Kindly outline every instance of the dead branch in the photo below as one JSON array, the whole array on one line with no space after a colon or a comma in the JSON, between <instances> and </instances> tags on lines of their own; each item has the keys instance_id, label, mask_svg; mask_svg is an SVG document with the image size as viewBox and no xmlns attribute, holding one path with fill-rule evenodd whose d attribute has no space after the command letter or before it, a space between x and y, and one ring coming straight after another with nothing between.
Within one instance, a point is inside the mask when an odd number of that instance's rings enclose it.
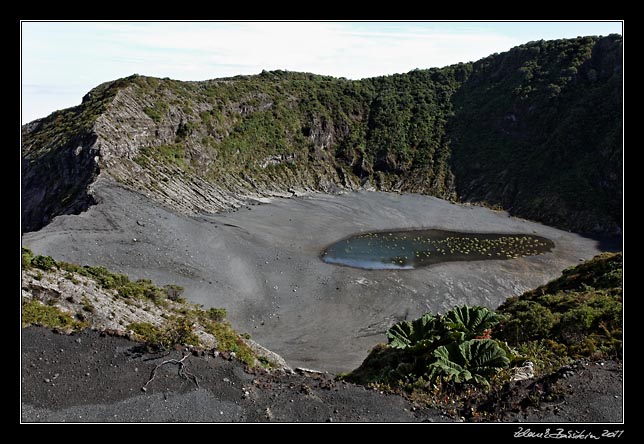
<instances>
[{"instance_id":1,"label":"dead branch","mask_svg":"<svg viewBox=\"0 0 644 444\"><path fill-rule=\"evenodd\" d=\"M188 353L179 360L175 359L171 359L164 361L159 364L151 371L150 378L141 389L142 391L147 392L147 386L155 379L157 370L161 367L167 364L173 364L179 366L178 371L178 375L190 381L194 382L197 388L199 388L197 377L188 371L185 367L185 360L191 355Z\"/></svg>"}]
</instances>

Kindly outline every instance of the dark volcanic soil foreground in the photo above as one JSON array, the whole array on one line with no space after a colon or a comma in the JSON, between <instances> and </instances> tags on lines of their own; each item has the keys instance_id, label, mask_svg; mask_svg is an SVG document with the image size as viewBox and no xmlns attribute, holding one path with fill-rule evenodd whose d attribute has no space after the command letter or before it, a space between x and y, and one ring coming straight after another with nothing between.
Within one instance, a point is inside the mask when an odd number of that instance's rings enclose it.
<instances>
[{"instance_id":1,"label":"dark volcanic soil foreground","mask_svg":"<svg viewBox=\"0 0 644 444\"><path fill-rule=\"evenodd\" d=\"M29 422L283 422L450 422L460 419L448 417L439 410L415 405L401 396L388 394L343 382L336 382L329 374L246 373L241 362L209 354L190 355L186 360L186 370L197 377L198 386L179 376L177 365L166 365L159 368L153 381L142 390L156 365L168 359L181 358L183 352L174 350L169 354L149 353L142 344L88 330L71 336L54 333L40 326L22 329L22 421ZM496 414L491 420L521 422L622 422L622 364L609 361L604 364L581 364L548 380L520 381L498 395L489 396L496 405ZM553 399L535 404L534 399L545 398Z\"/></svg>"},{"instance_id":2,"label":"dark volcanic soil foreground","mask_svg":"<svg viewBox=\"0 0 644 444\"><path fill-rule=\"evenodd\" d=\"M186 369L197 377L198 387L192 382L177 376L178 366L170 365L161 367L145 392L141 390L156 365L168 359L181 358L182 351L174 351L168 355L147 353L141 344L117 337L105 336L89 330L70 336L55 334L45 328L23 328L22 393L22 421L99 422L107 421L128 422L165 422L170 421L193 422L298 422L368 421L387 422L450 421L437 411L423 410L412 411L413 406L401 396L387 395L355 385L334 381L328 374L311 377L296 375L247 374L239 361L205 355L188 357Z\"/></svg>"},{"instance_id":3,"label":"dark volcanic soil foreground","mask_svg":"<svg viewBox=\"0 0 644 444\"><path fill-rule=\"evenodd\" d=\"M178 375L178 366L168 365L159 368L153 381L142 391L156 365L168 359L181 358L183 351L172 351L169 355L147 352L143 344L89 330L73 335L61 335L39 326L22 329L22 422L357 422L451 422L458 419L448 417L437 409L422 408L401 397L334 380L328 374L312 375L273 373L247 374L240 362L208 354L190 355L186 360L186 370L197 377L198 386ZM622 420L622 373L620 364L608 361L604 364L580 365L546 383L542 381L521 381L489 401L498 404L496 420L526 422L610 422ZM560 398L534 406L535 393L557 393Z\"/></svg>"},{"instance_id":4,"label":"dark volcanic soil foreground","mask_svg":"<svg viewBox=\"0 0 644 444\"><path fill-rule=\"evenodd\" d=\"M290 199L277 199L268 204L244 206L234 213L190 217L175 213L142 196L102 178L92 187L99 203L80 215L59 217L43 229L23 236L23 245L40 254L83 265L98 265L139 278L152 279L158 286L173 283L185 287L185 296L193 302L226 309L232 325L239 331L248 333L259 343L283 356L292 367L307 367L336 373L356 369L374 345L385 340L384 333L394 323L403 319L414 319L427 312L444 312L457 305L480 305L495 308L508 298L543 284L559 276L562 270L600 253L603 248L594 240L483 208L456 204L427 196L389 193L360 192L343 195L316 195ZM469 232L520 233L545 237L556 243L553 251L543 255L507 260L444 263L417 270L362 270L322 263L319 253L331 243L355 233L393 228L432 228Z\"/></svg>"},{"instance_id":5,"label":"dark volcanic soil foreground","mask_svg":"<svg viewBox=\"0 0 644 444\"><path fill-rule=\"evenodd\" d=\"M579 362L571 366L563 368L553 375L536 380L521 381L505 389L502 394L490 395L490 399L497 404L504 403L499 408L496 419L501 421L520 422L579 422L583 423L606 422L624 422L623 409L624 402L623 381L623 369L622 362L609 361L599 362Z\"/></svg>"}]
</instances>

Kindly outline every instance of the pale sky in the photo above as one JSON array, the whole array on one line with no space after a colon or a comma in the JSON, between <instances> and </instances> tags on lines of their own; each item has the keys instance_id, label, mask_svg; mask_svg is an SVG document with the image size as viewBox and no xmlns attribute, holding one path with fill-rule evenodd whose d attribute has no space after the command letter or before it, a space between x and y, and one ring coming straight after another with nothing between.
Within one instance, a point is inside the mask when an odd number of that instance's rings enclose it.
<instances>
[{"instance_id":1,"label":"pale sky","mask_svg":"<svg viewBox=\"0 0 644 444\"><path fill-rule=\"evenodd\" d=\"M56 110L79 104L83 95L100 83L135 74L184 80L203 80L245 74L257 74L264 70L282 69L357 79L478 60L495 52L502 52L529 41L622 33L622 22L23 22L21 26L22 123L46 116Z\"/></svg>"}]
</instances>

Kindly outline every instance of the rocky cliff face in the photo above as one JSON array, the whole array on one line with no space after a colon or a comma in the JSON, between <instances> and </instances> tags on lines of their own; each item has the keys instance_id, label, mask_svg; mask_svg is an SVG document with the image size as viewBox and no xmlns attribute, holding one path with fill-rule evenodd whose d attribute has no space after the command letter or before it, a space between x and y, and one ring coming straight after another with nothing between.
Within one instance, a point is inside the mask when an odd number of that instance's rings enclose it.
<instances>
[{"instance_id":1,"label":"rocky cliff face","mask_svg":"<svg viewBox=\"0 0 644 444\"><path fill-rule=\"evenodd\" d=\"M79 106L56 112L44 119L40 119L22 126L22 179L21 183L22 201L22 231L36 230L45 225L56 215L78 213L94 202L87 190L99 173L98 163L101 153L97 146L98 137L93 128L96 121L110 104L122 80L98 86L83 99L83 103ZM90 99L92 93L95 97Z\"/></svg>"},{"instance_id":2,"label":"rocky cliff face","mask_svg":"<svg viewBox=\"0 0 644 444\"><path fill-rule=\"evenodd\" d=\"M219 211L235 207L247 200L317 191L329 193L360 188L424 193L450 199L460 198L500 206L527 217L579 231L611 232L621 227L621 157L621 37L615 36L529 44L478 62L358 81L279 71L203 82L185 82L134 76L101 85L84 97L82 104L23 126L23 231L37 230L58 214L78 213L92 203L91 184L98 175L105 175L165 205L188 214ZM585 133L595 128L605 134L599 139ZM552 164L554 151L559 169ZM601 205L593 200L599 194Z\"/></svg>"}]
</instances>

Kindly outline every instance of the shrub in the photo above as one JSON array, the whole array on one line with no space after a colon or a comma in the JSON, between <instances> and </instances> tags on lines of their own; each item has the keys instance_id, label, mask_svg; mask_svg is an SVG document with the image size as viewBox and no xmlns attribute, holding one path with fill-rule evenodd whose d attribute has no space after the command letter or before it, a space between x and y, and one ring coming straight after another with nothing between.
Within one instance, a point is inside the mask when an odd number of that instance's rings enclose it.
<instances>
[{"instance_id":1,"label":"shrub","mask_svg":"<svg viewBox=\"0 0 644 444\"><path fill-rule=\"evenodd\" d=\"M562 366L572 361L567 352L567 347L554 341L547 339L539 339L541 340L528 341L518 344L516 348L516 352L523 360L527 360L533 362L535 375L542 375L549 374L557 370Z\"/></svg>"},{"instance_id":2,"label":"shrub","mask_svg":"<svg viewBox=\"0 0 644 444\"><path fill-rule=\"evenodd\" d=\"M174 317L169 320L168 325L162 328L146 322L129 324L126 328L132 331L151 346L163 349L170 348L178 344L198 346L200 344L199 339L194 332L193 323L187 317Z\"/></svg>"},{"instance_id":3,"label":"shrub","mask_svg":"<svg viewBox=\"0 0 644 444\"><path fill-rule=\"evenodd\" d=\"M57 307L45 305L36 300L32 300L23 302L22 309L22 326L35 325L39 325L51 328L55 328L77 330L83 328L84 324L74 320L70 314L63 312Z\"/></svg>"},{"instance_id":4,"label":"shrub","mask_svg":"<svg viewBox=\"0 0 644 444\"><path fill-rule=\"evenodd\" d=\"M156 345L160 344L162 333L160 329L154 325L150 323L144 322L139 322L135 323L131 323L126 326L126 330L131 330L143 340L152 345Z\"/></svg>"},{"instance_id":5,"label":"shrub","mask_svg":"<svg viewBox=\"0 0 644 444\"><path fill-rule=\"evenodd\" d=\"M48 271L54 269L57 265L55 260L49 256L43 256L39 255L32 259L31 264L35 267L40 269L44 271Z\"/></svg>"},{"instance_id":6,"label":"shrub","mask_svg":"<svg viewBox=\"0 0 644 444\"><path fill-rule=\"evenodd\" d=\"M557 316L551 312L548 308L538 303L531 301L519 300L507 312L511 315L509 320L503 324L503 333L501 337L513 343L541 338L548 337L552 328L558 321Z\"/></svg>"},{"instance_id":7,"label":"shrub","mask_svg":"<svg viewBox=\"0 0 644 444\"><path fill-rule=\"evenodd\" d=\"M589 357L600 354L621 355L622 317L622 255L605 253L594 258L578 266L566 269L561 277L518 298L511 298L498 309L510 318L500 326L498 337L505 339L511 344L519 346L525 341L538 341L548 339L567 355L574 357Z\"/></svg>"},{"instance_id":8,"label":"shrub","mask_svg":"<svg viewBox=\"0 0 644 444\"><path fill-rule=\"evenodd\" d=\"M21 256L21 260L22 268L26 270L26 269L30 269L32 266L32 261L34 257L33 252L27 248L23 247L22 246Z\"/></svg>"},{"instance_id":9,"label":"shrub","mask_svg":"<svg viewBox=\"0 0 644 444\"><path fill-rule=\"evenodd\" d=\"M211 322L205 321L202 324L207 332L214 336L217 342L217 349L226 352L234 352L238 359L250 366L254 366L256 358L254 353L242 339L238 333L226 322Z\"/></svg>"},{"instance_id":10,"label":"shrub","mask_svg":"<svg viewBox=\"0 0 644 444\"><path fill-rule=\"evenodd\" d=\"M171 284L165 286L164 289L167 298L175 302L180 300L182 295L184 291L184 288L178 285Z\"/></svg>"},{"instance_id":11,"label":"shrub","mask_svg":"<svg viewBox=\"0 0 644 444\"><path fill-rule=\"evenodd\" d=\"M166 348L177 344L198 346L200 344L199 339L194 332L193 322L188 317L175 317L170 319L170 323L164 330L162 340Z\"/></svg>"},{"instance_id":12,"label":"shrub","mask_svg":"<svg viewBox=\"0 0 644 444\"><path fill-rule=\"evenodd\" d=\"M226 318L227 314L226 309L222 308L209 308L206 312L207 317L211 320L214 321L220 322L224 320Z\"/></svg>"},{"instance_id":13,"label":"shrub","mask_svg":"<svg viewBox=\"0 0 644 444\"><path fill-rule=\"evenodd\" d=\"M114 289L123 286L129 282L129 279L126 275L113 273L108 270L104 267L98 266L84 266L79 272L83 275L94 279L102 287L108 289Z\"/></svg>"}]
</instances>

